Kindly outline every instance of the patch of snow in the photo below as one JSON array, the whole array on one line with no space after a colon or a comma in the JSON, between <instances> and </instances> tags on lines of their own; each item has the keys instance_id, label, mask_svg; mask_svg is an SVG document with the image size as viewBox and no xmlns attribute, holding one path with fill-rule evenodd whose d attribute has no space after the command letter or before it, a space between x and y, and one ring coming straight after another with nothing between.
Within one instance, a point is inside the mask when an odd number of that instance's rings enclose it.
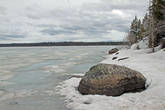
<instances>
[{"instance_id":1,"label":"patch of snow","mask_svg":"<svg viewBox=\"0 0 165 110\"><path fill-rule=\"evenodd\" d=\"M137 50L138 46L138 43L136 43L132 45L131 48L133 50Z\"/></svg>"},{"instance_id":2,"label":"patch of snow","mask_svg":"<svg viewBox=\"0 0 165 110\"><path fill-rule=\"evenodd\" d=\"M165 79L164 81L165 75L165 51L161 50L154 53L149 53L150 49L134 50L129 49L129 50L124 49L120 51L118 55L110 55L106 57L108 58L104 60L100 63L113 64L115 64L125 66L138 71L142 73L147 79L147 83L151 83L151 84L148 89L142 92L138 93L130 93L124 94L118 97L111 97L99 95L82 95L78 92L77 88L81 79L79 78L72 78L63 82L58 86L56 87L57 91L60 95L65 96L65 102L67 107L72 110L91 110L89 109L96 110L157 110L155 109L161 110L165 110ZM129 57L129 59L127 59L120 61L111 59L115 56L119 58Z\"/></svg>"},{"instance_id":3,"label":"patch of snow","mask_svg":"<svg viewBox=\"0 0 165 110\"><path fill-rule=\"evenodd\" d=\"M132 50L143 49L147 49L148 47L148 40L146 39L144 39L140 41L139 42L132 45L131 48Z\"/></svg>"},{"instance_id":4,"label":"patch of snow","mask_svg":"<svg viewBox=\"0 0 165 110\"><path fill-rule=\"evenodd\" d=\"M148 48L148 40L141 40L139 43L139 47L140 49L144 49Z\"/></svg>"}]
</instances>

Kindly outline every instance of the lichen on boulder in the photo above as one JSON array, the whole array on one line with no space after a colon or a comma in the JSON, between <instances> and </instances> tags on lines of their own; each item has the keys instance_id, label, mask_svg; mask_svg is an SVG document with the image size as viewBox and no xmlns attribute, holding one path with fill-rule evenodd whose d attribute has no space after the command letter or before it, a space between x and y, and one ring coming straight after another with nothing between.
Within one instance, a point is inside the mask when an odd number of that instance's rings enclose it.
<instances>
[{"instance_id":1,"label":"lichen on boulder","mask_svg":"<svg viewBox=\"0 0 165 110\"><path fill-rule=\"evenodd\" d=\"M110 64L99 64L97 65L92 67L85 75L80 82L79 86L78 87L79 92L84 95L92 94L93 95L97 94L100 95L114 96L118 96L126 92L135 92L140 91L145 89L146 78L139 72L133 70L123 66L121 66Z\"/></svg>"}]
</instances>

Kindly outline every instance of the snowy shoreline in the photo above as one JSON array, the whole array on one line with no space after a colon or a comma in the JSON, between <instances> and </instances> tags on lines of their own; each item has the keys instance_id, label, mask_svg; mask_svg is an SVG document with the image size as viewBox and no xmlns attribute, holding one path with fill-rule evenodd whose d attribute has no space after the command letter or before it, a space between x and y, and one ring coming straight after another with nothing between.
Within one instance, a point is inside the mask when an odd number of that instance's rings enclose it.
<instances>
[{"instance_id":1,"label":"snowy shoreline","mask_svg":"<svg viewBox=\"0 0 165 110\"><path fill-rule=\"evenodd\" d=\"M163 49L158 51L154 53L151 53L151 49L131 50L133 49L121 49L118 54L107 55L105 60L104 60L99 63L114 64L125 66L138 71L142 73L147 79L147 84L151 84L148 89L140 93L129 93L122 95L118 97L112 97L96 95L88 95L84 96L80 94L77 90L77 88L81 79L82 78L72 78L63 82L58 86L56 87L58 94L65 97L65 103L68 108L72 110L91 110L89 109L98 110L141 110L139 109L146 110L156 110L154 109L164 110L165 108L165 101L164 103L165 97L165 79L164 81L165 73L165 52ZM124 60L118 61L118 59L123 58L126 58L124 57L128 57L130 58ZM113 57L117 57L119 58L115 60L112 60Z\"/></svg>"}]
</instances>

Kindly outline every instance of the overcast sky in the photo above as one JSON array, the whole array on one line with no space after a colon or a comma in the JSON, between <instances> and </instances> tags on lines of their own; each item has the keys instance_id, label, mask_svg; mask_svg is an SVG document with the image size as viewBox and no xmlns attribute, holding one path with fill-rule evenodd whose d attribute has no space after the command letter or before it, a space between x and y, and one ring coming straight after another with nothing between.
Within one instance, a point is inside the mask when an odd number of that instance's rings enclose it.
<instances>
[{"instance_id":1,"label":"overcast sky","mask_svg":"<svg viewBox=\"0 0 165 110\"><path fill-rule=\"evenodd\" d=\"M132 19L133 19L135 15L141 17L145 14L147 10L148 0L0 0L0 43L23 42L43 42L56 41L54 42L63 41L118 41L123 40L128 32L130 23Z\"/></svg>"}]
</instances>

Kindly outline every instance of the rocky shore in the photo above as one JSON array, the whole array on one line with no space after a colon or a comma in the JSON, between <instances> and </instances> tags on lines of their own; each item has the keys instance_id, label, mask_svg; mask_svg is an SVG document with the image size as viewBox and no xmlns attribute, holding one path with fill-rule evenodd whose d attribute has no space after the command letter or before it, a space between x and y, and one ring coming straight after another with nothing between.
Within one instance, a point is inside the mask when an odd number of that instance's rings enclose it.
<instances>
[{"instance_id":1,"label":"rocky shore","mask_svg":"<svg viewBox=\"0 0 165 110\"><path fill-rule=\"evenodd\" d=\"M102 63L97 65L100 68L104 65L109 65L103 70L104 69L94 69L95 67L91 68L83 78L81 77L74 77L61 83L58 87L57 85L57 90L60 95L65 96L65 102L67 107L72 110L85 110L93 109L94 110L124 110L122 109L130 110L134 109L135 110L143 109L144 110L156 110L154 109L164 110L165 106L164 99L165 101L165 88L164 86L165 82L163 79L165 76L164 71L165 73L164 67L165 69L165 59L164 54L165 56L165 52L163 49L159 50L159 49L154 53L152 53L152 49L142 49L138 50L134 49L122 49L117 52L117 54L115 53L106 56L106 59L99 63ZM123 91L117 95L122 95L117 97L110 97L116 95L105 96L110 94L102 94L104 92L97 91L94 93L94 92L90 90L88 90L86 84L89 83L89 85L93 87L98 87L92 89L98 90L100 89L99 87L104 87L100 90L112 89L113 88L109 86L109 80L113 80L114 78L111 79L110 73L108 68L115 66L113 65L118 65L117 68L122 68L126 67L126 69L133 71L136 73L135 71L139 71L140 74L137 74L143 79L143 83L139 83L137 84L142 84L141 89L142 87L143 89L144 85L148 87L145 91L141 92L129 93L123 94L123 93L128 91ZM98 71L104 71L100 73L108 73L109 76L108 80L101 80L103 79L101 78L106 79L106 77L96 77L101 75L96 73L98 72L94 72L94 80L92 74L93 70ZM124 84L129 84L128 85L128 89L130 83L132 87L136 87L137 82L135 81L136 77L131 80L132 78L128 80L124 80ZM117 82L124 77L113 76L117 78L116 82ZM88 93L91 92L90 94L94 94L94 95L82 95L83 93L85 89L85 94L89 94ZM88 78L88 77L91 78L86 81L84 83L84 80ZM113 83L118 85L122 83ZM79 83L83 85L80 87ZM82 93L80 93L80 92L82 88ZM119 60L119 59L123 59L124 60ZM102 85L103 86L98 86L98 85ZM116 59L112 58L116 57ZM125 81L129 82L125 83ZM96 94L100 94L102 95L98 95ZM124 90L126 89L121 89Z\"/></svg>"}]
</instances>

